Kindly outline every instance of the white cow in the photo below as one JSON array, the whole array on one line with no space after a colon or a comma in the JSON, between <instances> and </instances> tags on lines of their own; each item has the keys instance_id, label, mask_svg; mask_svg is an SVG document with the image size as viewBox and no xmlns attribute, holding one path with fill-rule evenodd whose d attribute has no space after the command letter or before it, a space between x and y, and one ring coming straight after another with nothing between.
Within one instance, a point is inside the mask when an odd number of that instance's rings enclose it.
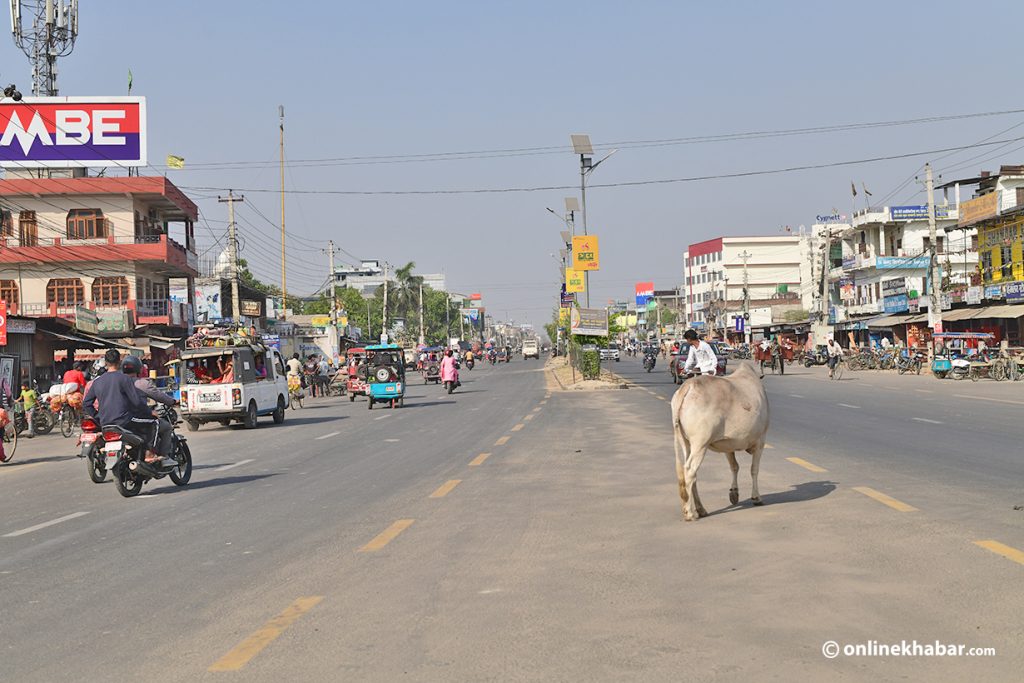
<instances>
[{"instance_id":1,"label":"white cow","mask_svg":"<svg viewBox=\"0 0 1024 683\"><path fill-rule=\"evenodd\" d=\"M721 377L700 376L689 379L676 392L671 401L677 474L684 519L690 521L708 515L699 498L696 483L696 475L708 449L725 454L732 471L730 502L735 505L739 500L737 476L739 467L735 454L736 450L751 453L752 499L753 505L761 505L757 480L760 460L769 424L769 408L766 393L758 374L749 363L741 363L732 375Z\"/></svg>"}]
</instances>

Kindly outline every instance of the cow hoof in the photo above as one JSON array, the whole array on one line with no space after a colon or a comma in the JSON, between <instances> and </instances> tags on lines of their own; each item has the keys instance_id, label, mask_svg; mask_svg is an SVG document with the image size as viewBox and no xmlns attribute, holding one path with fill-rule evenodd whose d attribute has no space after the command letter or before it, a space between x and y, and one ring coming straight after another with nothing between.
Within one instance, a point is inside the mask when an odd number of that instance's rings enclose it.
<instances>
[{"instance_id":1,"label":"cow hoof","mask_svg":"<svg viewBox=\"0 0 1024 683\"><path fill-rule=\"evenodd\" d=\"M739 500L739 494L738 489L730 489L729 494L729 499L731 504L734 505L738 504Z\"/></svg>"},{"instance_id":2,"label":"cow hoof","mask_svg":"<svg viewBox=\"0 0 1024 683\"><path fill-rule=\"evenodd\" d=\"M761 498L757 497L758 498L752 498L752 504L755 506L760 506L764 504Z\"/></svg>"}]
</instances>

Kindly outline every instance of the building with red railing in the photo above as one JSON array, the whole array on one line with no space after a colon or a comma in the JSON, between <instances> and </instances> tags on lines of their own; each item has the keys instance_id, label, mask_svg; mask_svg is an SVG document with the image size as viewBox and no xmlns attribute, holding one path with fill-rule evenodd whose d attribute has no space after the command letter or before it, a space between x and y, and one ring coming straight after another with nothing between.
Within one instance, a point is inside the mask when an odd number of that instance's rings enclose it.
<instances>
[{"instance_id":1,"label":"building with red railing","mask_svg":"<svg viewBox=\"0 0 1024 683\"><path fill-rule=\"evenodd\" d=\"M27 177L23 174L0 181L0 300L6 301L11 315L65 319L84 333L132 337L141 326L149 333L179 336L187 329L198 265L193 227L199 213L196 205L165 177ZM171 300L171 288L188 291L188 303Z\"/></svg>"}]
</instances>

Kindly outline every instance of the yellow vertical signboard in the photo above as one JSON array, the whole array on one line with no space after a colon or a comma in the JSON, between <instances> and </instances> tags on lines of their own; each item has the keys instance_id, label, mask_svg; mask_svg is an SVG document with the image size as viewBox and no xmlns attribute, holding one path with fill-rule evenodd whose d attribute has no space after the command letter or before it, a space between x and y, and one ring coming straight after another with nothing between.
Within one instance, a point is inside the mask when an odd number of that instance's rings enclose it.
<instances>
[{"instance_id":1,"label":"yellow vertical signboard","mask_svg":"<svg viewBox=\"0 0 1024 683\"><path fill-rule=\"evenodd\" d=\"M585 284L584 273L581 271L568 268L565 270L566 293L580 293L586 291Z\"/></svg>"},{"instance_id":2,"label":"yellow vertical signboard","mask_svg":"<svg viewBox=\"0 0 1024 683\"><path fill-rule=\"evenodd\" d=\"M583 235L572 237L572 257L573 269L579 271L586 271L599 270L599 242L597 235Z\"/></svg>"}]
</instances>

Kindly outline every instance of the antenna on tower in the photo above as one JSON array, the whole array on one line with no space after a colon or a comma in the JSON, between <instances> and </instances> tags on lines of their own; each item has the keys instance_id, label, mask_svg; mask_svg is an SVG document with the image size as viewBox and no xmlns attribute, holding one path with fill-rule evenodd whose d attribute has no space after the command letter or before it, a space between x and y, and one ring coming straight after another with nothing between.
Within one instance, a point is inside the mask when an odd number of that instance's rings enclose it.
<instances>
[{"instance_id":1,"label":"antenna on tower","mask_svg":"<svg viewBox=\"0 0 1024 683\"><path fill-rule=\"evenodd\" d=\"M58 96L56 63L58 58L72 53L78 33L78 0L10 0L11 29L14 42L32 62L32 95L37 96Z\"/></svg>"}]
</instances>

